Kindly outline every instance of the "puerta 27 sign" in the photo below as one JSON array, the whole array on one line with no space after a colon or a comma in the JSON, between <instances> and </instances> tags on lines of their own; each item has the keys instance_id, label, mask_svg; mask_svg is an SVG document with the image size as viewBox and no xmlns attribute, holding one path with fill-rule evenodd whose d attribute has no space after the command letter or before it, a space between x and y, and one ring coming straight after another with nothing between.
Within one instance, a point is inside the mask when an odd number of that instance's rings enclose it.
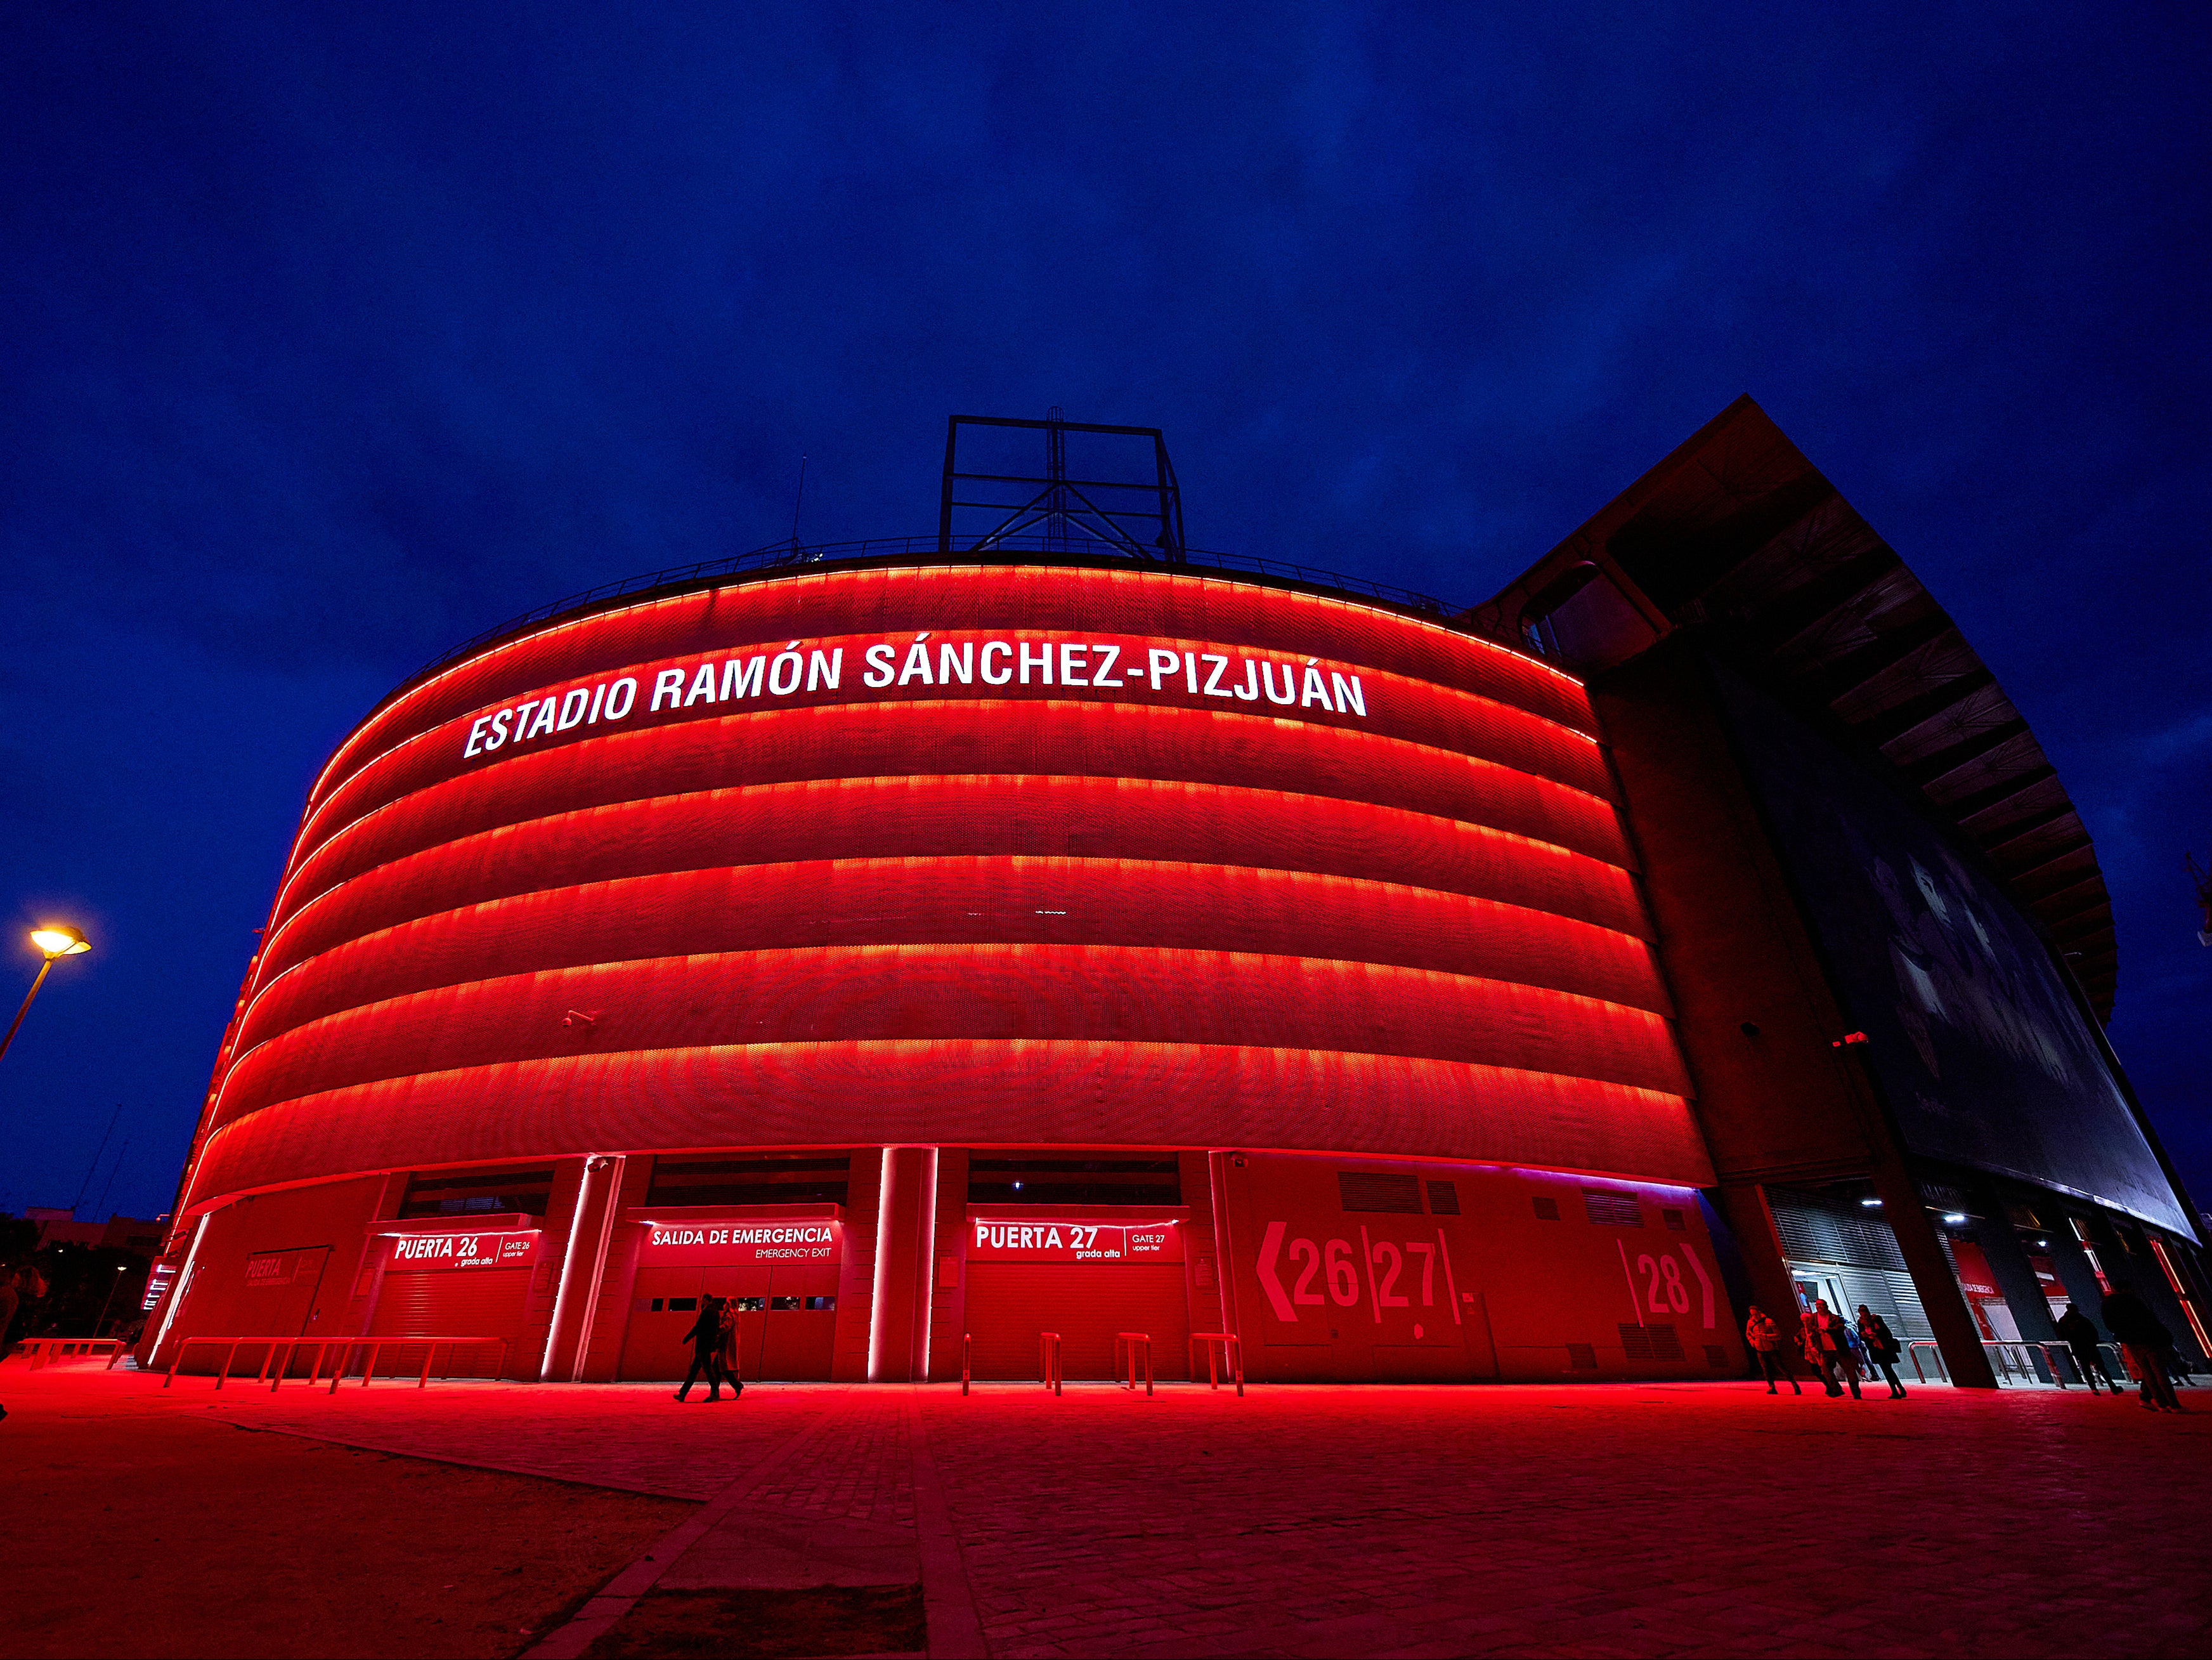
<instances>
[{"instance_id":1,"label":"puerta 27 sign","mask_svg":"<svg viewBox=\"0 0 2212 1660\"><path fill-rule=\"evenodd\" d=\"M1038 1221L974 1218L969 1260L1118 1263L1182 1262L1182 1255L1180 1226L1173 1221L1113 1224L1061 1219Z\"/></svg>"}]
</instances>

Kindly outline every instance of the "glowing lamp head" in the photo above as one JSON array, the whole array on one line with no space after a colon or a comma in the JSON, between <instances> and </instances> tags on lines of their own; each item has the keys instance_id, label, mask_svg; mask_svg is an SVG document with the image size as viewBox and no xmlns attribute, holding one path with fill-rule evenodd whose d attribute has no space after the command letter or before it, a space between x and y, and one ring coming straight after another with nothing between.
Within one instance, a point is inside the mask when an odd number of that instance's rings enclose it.
<instances>
[{"instance_id":1,"label":"glowing lamp head","mask_svg":"<svg viewBox=\"0 0 2212 1660\"><path fill-rule=\"evenodd\" d=\"M46 926L33 929L29 937L35 946L50 959L83 953L91 949L88 942L78 929L65 926Z\"/></svg>"}]
</instances>

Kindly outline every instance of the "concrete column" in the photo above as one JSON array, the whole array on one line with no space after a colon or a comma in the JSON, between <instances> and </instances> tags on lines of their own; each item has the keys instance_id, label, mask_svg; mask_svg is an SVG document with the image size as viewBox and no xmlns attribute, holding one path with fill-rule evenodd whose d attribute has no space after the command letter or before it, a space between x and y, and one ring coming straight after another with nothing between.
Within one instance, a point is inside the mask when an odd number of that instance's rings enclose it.
<instances>
[{"instance_id":1,"label":"concrete column","mask_svg":"<svg viewBox=\"0 0 2212 1660\"><path fill-rule=\"evenodd\" d=\"M1960 1387L1996 1389L1997 1383L1978 1329L1924 1207L1917 1181L1900 1160L1893 1157L1881 1161L1872 1174L1876 1192L1954 1383Z\"/></svg>"},{"instance_id":2,"label":"concrete column","mask_svg":"<svg viewBox=\"0 0 2212 1660\"><path fill-rule=\"evenodd\" d=\"M868 1373L871 1382L920 1382L927 1374L937 1191L937 1149L928 1146L894 1146L883 1149L882 1187L879 1191Z\"/></svg>"},{"instance_id":3,"label":"concrete column","mask_svg":"<svg viewBox=\"0 0 2212 1660\"><path fill-rule=\"evenodd\" d=\"M581 1375L622 1181L623 1160L618 1157L595 1154L586 1158L571 1224L561 1257L555 1304L539 1377L542 1382L574 1382Z\"/></svg>"}]
</instances>

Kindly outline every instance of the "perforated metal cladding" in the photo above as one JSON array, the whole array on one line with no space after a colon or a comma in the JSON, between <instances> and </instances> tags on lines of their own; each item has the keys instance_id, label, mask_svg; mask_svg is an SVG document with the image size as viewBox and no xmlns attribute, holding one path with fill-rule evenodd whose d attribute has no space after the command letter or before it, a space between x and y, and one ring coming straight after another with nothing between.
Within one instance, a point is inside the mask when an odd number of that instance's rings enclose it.
<instances>
[{"instance_id":1,"label":"perforated metal cladding","mask_svg":"<svg viewBox=\"0 0 2212 1660\"><path fill-rule=\"evenodd\" d=\"M1583 1189L1583 1198L1587 1219L1592 1224L1639 1228L1645 1225L1640 1205L1635 1195L1606 1191Z\"/></svg>"},{"instance_id":2,"label":"perforated metal cladding","mask_svg":"<svg viewBox=\"0 0 2212 1660\"><path fill-rule=\"evenodd\" d=\"M1355 605L1163 573L906 569L799 577L648 604L514 642L398 697L350 740L319 783L221 1077L195 1195L362 1169L605 1150L927 1140L1024 1145L1258 1146L1499 1158L1694 1183L1710 1177L1580 687L1491 646ZM1173 674L1132 690L965 684L861 687L864 647L966 629L1037 641L1120 641L1125 674L1152 642L1358 678L1366 711L1210 698ZM614 731L586 726L493 755L461 753L486 709L586 679L780 651L791 638L843 653L842 680L775 703L673 705Z\"/></svg>"},{"instance_id":3,"label":"perforated metal cladding","mask_svg":"<svg viewBox=\"0 0 2212 1660\"><path fill-rule=\"evenodd\" d=\"M1632 1360L1683 1360L1686 1357L1674 1327L1671 1324L1639 1325L1624 1323L1617 1326L1626 1358Z\"/></svg>"}]
</instances>

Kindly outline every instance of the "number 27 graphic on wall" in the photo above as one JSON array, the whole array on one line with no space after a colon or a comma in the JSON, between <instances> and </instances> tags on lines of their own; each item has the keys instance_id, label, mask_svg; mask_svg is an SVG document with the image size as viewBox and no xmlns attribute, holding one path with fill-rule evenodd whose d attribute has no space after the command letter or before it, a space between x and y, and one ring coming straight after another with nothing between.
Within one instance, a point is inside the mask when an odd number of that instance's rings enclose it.
<instances>
[{"instance_id":1,"label":"number 27 graphic on wall","mask_svg":"<svg viewBox=\"0 0 2212 1660\"><path fill-rule=\"evenodd\" d=\"M1287 1242L1294 1282L1286 1288L1278 1268L1284 1256L1286 1224L1276 1219L1268 1223L1255 1266L1261 1283L1277 1318L1288 1324L1298 1322L1297 1304L1317 1305L1328 1302L1349 1309L1361 1302L1363 1266L1375 1321L1381 1323L1383 1309L1437 1305L1440 1264L1443 1300L1455 1325L1462 1323L1460 1299L1444 1235L1439 1228L1435 1242L1372 1240L1365 1225L1359 1226L1359 1257L1348 1239L1332 1238L1321 1244L1303 1237ZM1418 1282L1412 1275L1418 1262Z\"/></svg>"}]
</instances>

